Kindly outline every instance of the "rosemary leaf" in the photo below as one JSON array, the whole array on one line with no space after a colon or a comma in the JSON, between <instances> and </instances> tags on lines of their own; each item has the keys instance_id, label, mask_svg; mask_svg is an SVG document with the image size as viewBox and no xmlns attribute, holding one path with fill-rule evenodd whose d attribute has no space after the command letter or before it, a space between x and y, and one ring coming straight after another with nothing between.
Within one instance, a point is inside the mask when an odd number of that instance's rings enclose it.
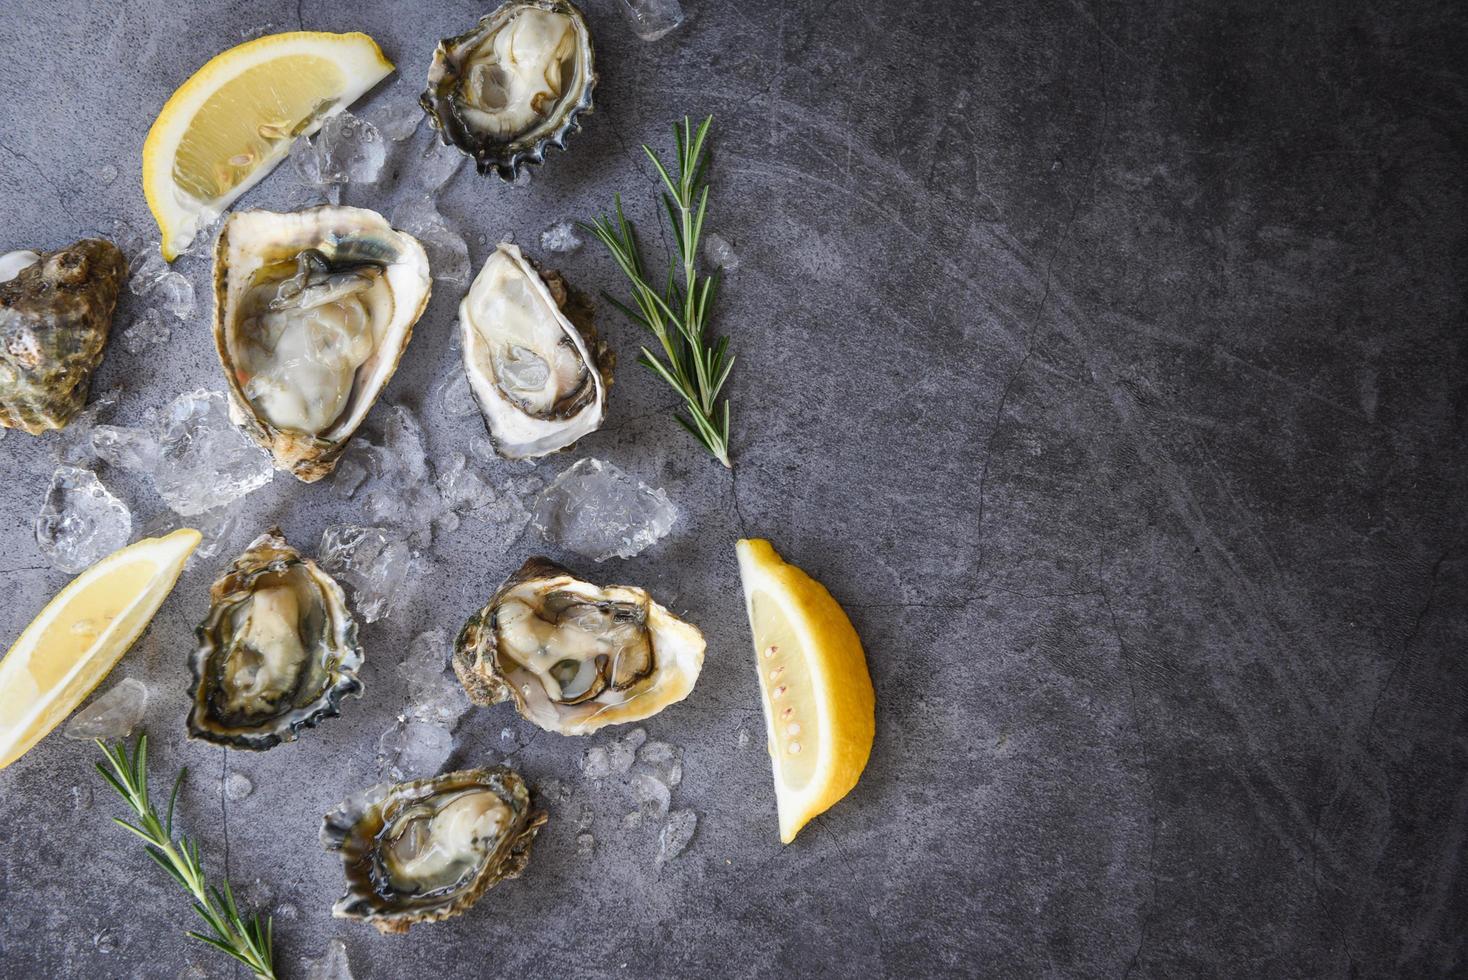
<instances>
[{"instance_id":1,"label":"rosemary leaf","mask_svg":"<svg viewBox=\"0 0 1468 980\"><path fill-rule=\"evenodd\" d=\"M642 147L664 188L660 196L676 252L669 257L667 278L660 290L646 274L634 224L625 217L620 196L615 197L614 212L579 226L603 243L628 281L630 300L605 297L630 320L655 335L660 354L650 345L642 347L640 361L682 396L687 415L675 415L679 422L725 466L729 468L729 400L718 398L735 360L725 357L727 337L711 338L707 330L718 283L718 275L703 275L698 268L698 250L708 206L706 139L713 119L710 115L695 128L688 116L674 127L676 170L670 170L649 146Z\"/></svg>"},{"instance_id":2,"label":"rosemary leaf","mask_svg":"<svg viewBox=\"0 0 1468 980\"><path fill-rule=\"evenodd\" d=\"M206 883L197 843L184 836L173 837L173 815L184 772L175 780L164 819L150 803L147 779L147 734L140 734L131 755L124 742L112 747L99 740L98 744L112 771L98 763L96 769L136 814L136 824L117 817L112 820L145 841L145 853L193 898L193 910L215 934L191 931L186 934L222 951L249 968L258 980L277 980L273 967L271 918L242 920L229 882L225 881L222 890Z\"/></svg>"}]
</instances>

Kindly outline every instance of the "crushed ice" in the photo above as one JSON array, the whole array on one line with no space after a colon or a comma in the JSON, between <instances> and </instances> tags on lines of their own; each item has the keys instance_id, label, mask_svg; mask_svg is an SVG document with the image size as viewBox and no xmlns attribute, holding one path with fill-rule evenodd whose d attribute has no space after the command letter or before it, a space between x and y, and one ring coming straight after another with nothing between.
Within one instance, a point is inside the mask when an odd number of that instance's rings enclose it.
<instances>
[{"instance_id":1,"label":"crushed ice","mask_svg":"<svg viewBox=\"0 0 1468 980\"><path fill-rule=\"evenodd\" d=\"M422 562L402 533L390 528L344 524L329 526L324 530L317 553L319 564L352 591L354 605L358 615L366 622L374 622L401 611L414 593L421 571Z\"/></svg>"},{"instance_id":2,"label":"crushed ice","mask_svg":"<svg viewBox=\"0 0 1468 980\"><path fill-rule=\"evenodd\" d=\"M65 738L81 741L122 739L131 735L143 718L148 697L148 689L144 683L134 678L124 678L72 717L64 729Z\"/></svg>"},{"instance_id":3,"label":"crushed ice","mask_svg":"<svg viewBox=\"0 0 1468 980\"><path fill-rule=\"evenodd\" d=\"M131 536L132 518L130 510L89 470L71 466L57 467L34 527L36 543L54 567L65 572L78 573L126 544Z\"/></svg>"},{"instance_id":4,"label":"crushed ice","mask_svg":"<svg viewBox=\"0 0 1468 980\"><path fill-rule=\"evenodd\" d=\"M637 555L670 532L678 513L664 490L650 488L612 464L596 458L584 458L565 470L538 496L533 520L544 537L558 546L599 562L615 557L627 558Z\"/></svg>"},{"instance_id":5,"label":"crushed ice","mask_svg":"<svg viewBox=\"0 0 1468 980\"><path fill-rule=\"evenodd\" d=\"M621 0L620 5L626 20L640 39L649 42L658 40L682 24L686 17L678 0Z\"/></svg>"},{"instance_id":6,"label":"crushed ice","mask_svg":"<svg viewBox=\"0 0 1468 980\"><path fill-rule=\"evenodd\" d=\"M182 394L162 410L153 429L98 425L92 432L92 448L106 463L150 475L159 494L173 511L189 517L227 505L270 482L275 474L268 457L230 422L224 394L200 389Z\"/></svg>"}]
</instances>

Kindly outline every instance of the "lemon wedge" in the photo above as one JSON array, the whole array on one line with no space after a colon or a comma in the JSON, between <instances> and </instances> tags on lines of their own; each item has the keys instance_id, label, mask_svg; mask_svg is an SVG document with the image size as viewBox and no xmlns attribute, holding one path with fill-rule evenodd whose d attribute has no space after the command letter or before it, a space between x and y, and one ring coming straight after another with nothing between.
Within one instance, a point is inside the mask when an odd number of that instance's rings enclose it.
<instances>
[{"instance_id":1,"label":"lemon wedge","mask_svg":"<svg viewBox=\"0 0 1468 980\"><path fill-rule=\"evenodd\" d=\"M170 261L187 248L200 227L207 225L286 156L295 137L308 136L394 70L372 37L359 33L292 32L264 36L229 49L214 57L177 89L162 108L145 141L142 162L144 194L160 229L162 255Z\"/></svg>"},{"instance_id":2,"label":"lemon wedge","mask_svg":"<svg viewBox=\"0 0 1468 980\"><path fill-rule=\"evenodd\" d=\"M773 768L781 842L789 844L804 825L847 795L857 782L870 755L875 732L875 696L860 640L844 610L824 587L799 568L784 562L767 540L739 540L736 548L752 633Z\"/></svg>"},{"instance_id":3,"label":"lemon wedge","mask_svg":"<svg viewBox=\"0 0 1468 980\"><path fill-rule=\"evenodd\" d=\"M198 531L184 528L160 538L147 538L117 551L92 565L61 590L31 623L0 662L0 770L16 760L67 717L105 677L146 628L176 582L187 559L202 538Z\"/></svg>"}]
</instances>

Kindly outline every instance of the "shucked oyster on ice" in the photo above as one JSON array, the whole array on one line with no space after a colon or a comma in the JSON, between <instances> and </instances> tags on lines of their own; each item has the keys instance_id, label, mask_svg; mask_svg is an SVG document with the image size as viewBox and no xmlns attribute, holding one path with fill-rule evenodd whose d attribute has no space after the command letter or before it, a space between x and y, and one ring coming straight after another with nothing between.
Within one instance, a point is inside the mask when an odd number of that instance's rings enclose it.
<instances>
[{"instance_id":1,"label":"shucked oyster on ice","mask_svg":"<svg viewBox=\"0 0 1468 980\"><path fill-rule=\"evenodd\" d=\"M296 738L299 731L340 713L340 701L363 691L357 673L364 659L355 624L340 586L314 563L290 546L276 529L259 536L212 587L210 612L197 631L199 644L190 660L196 687L188 724L190 736L244 749L263 750Z\"/></svg>"},{"instance_id":2,"label":"shucked oyster on ice","mask_svg":"<svg viewBox=\"0 0 1468 980\"><path fill-rule=\"evenodd\" d=\"M530 558L464 626L456 642L452 666L473 701L483 706L511 699L520 715L543 729L570 735L591 733L607 725L641 720L684 698L692 691L703 662L705 642L700 631L660 606L642 588L598 585L576 579L564 568L543 558Z\"/></svg>"},{"instance_id":3,"label":"shucked oyster on ice","mask_svg":"<svg viewBox=\"0 0 1468 980\"><path fill-rule=\"evenodd\" d=\"M569 0L510 0L480 20L471 31L439 42L428 75L428 89L419 100L443 139L474 158L480 174L494 170L502 179L513 180L525 165L542 163L549 145L563 149L566 138L581 127L577 116L592 111L592 91L596 81L592 40L581 11Z\"/></svg>"},{"instance_id":4,"label":"shucked oyster on ice","mask_svg":"<svg viewBox=\"0 0 1468 980\"><path fill-rule=\"evenodd\" d=\"M345 868L348 889L332 910L335 917L364 919L383 933L403 933L416 923L442 920L464 912L498 881L518 877L528 862L532 842L547 818L545 812L532 810L529 792L522 777L506 767L452 772L435 778L374 787L327 813L320 836L326 849L340 852Z\"/></svg>"},{"instance_id":5,"label":"shucked oyster on ice","mask_svg":"<svg viewBox=\"0 0 1468 980\"><path fill-rule=\"evenodd\" d=\"M66 426L87 401L92 374L102 359L119 291L127 273L127 262L119 249L108 240L85 239L54 253L12 252L0 256L0 426L19 428L31 434Z\"/></svg>"},{"instance_id":6,"label":"shucked oyster on ice","mask_svg":"<svg viewBox=\"0 0 1468 980\"><path fill-rule=\"evenodd\" d=\"M501 244L489 257L460 305L460 329L466 374L498 453L508 458L534 458L563 449L600 427L604 420L613 358L592 326L590 305L568 287L557 271L539 272L514 244Z\"/></svg>"},{"instance_id":7,"label":"shucked oyster on ice","mask_svg":"<svg viewBox=\"0 0 1468 980\"><path fill-rule=\"evenodd\" d=\"M393 229L380 214L366 209L331 206L284 214L262 211L234 212L224 223L215 248L215 342L226 377L232 420L272 455L275 466L309 483L331 473L340 455L395 370L430 296L431 280L425 251L413 237Z\"/></svg>"}]
</instances>

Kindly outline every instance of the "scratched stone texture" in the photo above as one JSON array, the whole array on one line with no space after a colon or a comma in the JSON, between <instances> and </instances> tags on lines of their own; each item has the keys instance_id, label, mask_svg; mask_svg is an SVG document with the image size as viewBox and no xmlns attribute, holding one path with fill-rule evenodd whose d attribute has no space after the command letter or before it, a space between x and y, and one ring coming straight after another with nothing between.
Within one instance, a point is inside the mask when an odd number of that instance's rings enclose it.
<instances>
[{"instance_id":1,"label":"scratched stone texture","mask_svg":"<svg viewBox=\"0 0 1468 980\"><path fill-rule=\"evenodd\" d=\"M655 221L642 142L667 147L669 124L686 112L717 116L710 223L741 256L720 297L716 323L733 338L734 478L700 453L667 412L672 398L633 362L640 337L603 305L601 323L622 360L607 427L577 447L667 488L683 515L671 536L637 559L578 570L645 586L708 633L708 663L694 695L645 726L686 751L678 803L700 814L689 851L657 867L652 837L620 828L628 791L579 776L584 740L535 736L506 708L476 710L460 725L456 764L508 760L533 780L565 783L525 877L495 889L468 915L393 938L329 915L342 873L316 841L321 813L375 778L374 747L405 698L395 664L416 632L459 625L541 541L486 537L472 519L434 544L431 575L403 617L365 628L367 696L298 742L257 756L186 741L187 653L220 559L195 563L120 673L148 682L156 777L190 766L179 818L253 905L274 910L284 975L340 936L359 978L795 976L1347 977L1464 975L1468 812L1468 395L1465 8L1451 0L1256 2L688 2L689 24L652 45L636 40L610 0L587 0L603 77L588 127L521 189L460 172L442 198L478 263L505 233L531 248L551 222L595 215L620 191L637 218ZM193 2L7 4L0 31L0 249L58 246L120 220L147 229L138 158L149 123L171 90L215 52L263 29L367 30L401 69L363 104L369 113L418 90L436 38L464 30L486 8L470 3ZM55 734L0 777L0 977L229 977L219 957L189 939L182 896L108 818L121 812L91 770L94 752ZM732 543L743 533L765 537L832 588L863 636L879 700L876 748L860 786L787 848L779 844ZM7 587L0 632L7 644L67 577L44 566L30 529L52 469L54 441L13 433L0 442L0 561ZM221 385L204 309L159 352L109 350L96 385L124 389L111 421L131 422L186 389ZM467 448L479 422L444 418L429 392L455 368L453 289L439 289L386 396L422 415L435 461ZM282 477L246 500L235 549L272 522L305 548L361 505ZM558 263L588 293L620 286L609 258L591 245ZM103 473L144 522L161 502L128 474ZM578 857L574 813L593 806L595 851ZM232 771L254 782L250 797L225 802L218 785ZM265 181L247 203L280 204L278 182Z\"/></svg>"}]
</instances>

